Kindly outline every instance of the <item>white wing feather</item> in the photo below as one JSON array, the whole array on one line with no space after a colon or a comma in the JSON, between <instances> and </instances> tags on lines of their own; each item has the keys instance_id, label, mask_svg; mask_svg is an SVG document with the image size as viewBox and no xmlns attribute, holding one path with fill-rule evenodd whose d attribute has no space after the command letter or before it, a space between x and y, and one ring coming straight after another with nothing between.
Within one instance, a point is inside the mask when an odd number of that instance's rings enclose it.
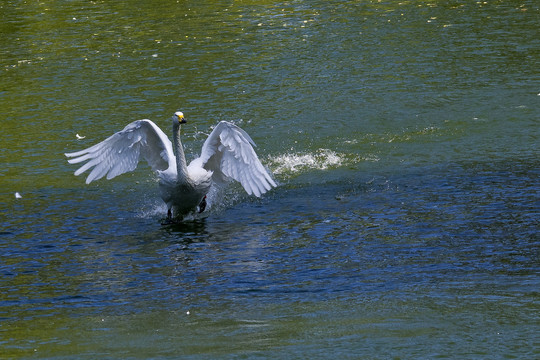
<instances>
[{"instance_id":1,"label":"white wing feather","mask_svg":"<svg viewBox=\"0 0 540 360\"><path fill-rule=\"evenodd\" d=\"M207 170L213 172L213 180L217 182L225 182L230 179L239 181L248 194L253 194L259 197L273 187L277 186L275 182L259 160L253 148L255 144L248 134L244 130L229 122L222 121L216 126L203 145L200 157L194 160L193 163L202 166Z\"/></svg>"},{"instance_id":2,"label":"white wing feather","mask_svg":"<svg viewBox=\"0 0 540 360\"><path fill-rule=\"evenodd\" d=\"M74 175L79 175L94 167L86 179L87 184L106 175L110 179L126 172L132 171L136 168L141 156L145 159L154 171L167 169L171 165L176 163L171 142L159 127L149 119L135 121L129 124L122 130L114 134L100 143L81 151L64 154L68 157L73 157L67 161L72 164L88 161L76 171Z\"/></svg>"}]
</instances>

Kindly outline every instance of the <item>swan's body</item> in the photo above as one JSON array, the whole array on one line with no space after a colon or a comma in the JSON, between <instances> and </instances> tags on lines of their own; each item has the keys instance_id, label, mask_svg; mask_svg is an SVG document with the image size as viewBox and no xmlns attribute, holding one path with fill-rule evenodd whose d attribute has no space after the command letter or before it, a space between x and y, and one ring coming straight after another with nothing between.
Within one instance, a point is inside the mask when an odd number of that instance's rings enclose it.
<instances>
[{"instance_id":1,"label":"swan's body","mask_svg":"<svg viewBox=\"0 0 540 360\"><path fill-rule=\"evenodd\" d=\"M260 162L252 146L254 142L246 132L232 123L222 121L216 126L203 145L200 156L187 165L182 144L180 140L180 125L186 123L182 112L176 112L173 118L173 139L172 143L158 126L150 120L138 120L128 124L125 128L99 143L82 151L64 154L69 158L69 163L87 162L74 173L78 175L94 167L86 179L87 184L106 175L108 180L135 169L141 157L145 159L154 171L158 173L160 194L168 209L168 218L185 216L199 207L204 208L204 200L213 183L223 183L231 179L239 181L248 194L259 197L277 184Z\"/></svg>"}]
</instances>

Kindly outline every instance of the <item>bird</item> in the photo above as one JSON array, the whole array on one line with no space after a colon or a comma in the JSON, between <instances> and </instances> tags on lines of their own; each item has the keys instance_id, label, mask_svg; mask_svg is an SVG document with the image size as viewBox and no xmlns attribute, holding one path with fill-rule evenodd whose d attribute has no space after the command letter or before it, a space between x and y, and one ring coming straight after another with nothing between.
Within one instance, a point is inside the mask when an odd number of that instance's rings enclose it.
<instances>
[{"instance_id":1,"label":"bird","mask_svg":"<svg viewBox=\"0 0 540 360\"><path fill-rule=\"evenodd\" d=\"M191 213L204 211L206 204L206 196L214 184L222 185L234 180L238 181L249 195L259 197L277 185L270 171L263 166L254 150L255 143L245 131L231 122L221 121L216 125L204 143L199 156L187 164L180 136L182 125L187 124L186 116L180 111L176 111L172 117L172 144L167 136L153 121L146 119L134 121L101 142L83 150L64 154L70 164L85 163L73 173L77 176L91 169L85 181L88 184L105 176L109 179L134 170L143 158L153 171L157 173L160 196L167 206L167 222L173 222Z\"/></svg>"}]
</instances>

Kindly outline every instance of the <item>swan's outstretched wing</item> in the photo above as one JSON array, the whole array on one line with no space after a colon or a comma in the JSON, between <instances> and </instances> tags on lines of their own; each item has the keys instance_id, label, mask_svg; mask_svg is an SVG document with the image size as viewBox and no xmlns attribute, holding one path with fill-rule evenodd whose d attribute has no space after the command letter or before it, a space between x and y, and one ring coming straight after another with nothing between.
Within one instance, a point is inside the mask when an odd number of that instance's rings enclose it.
<instances>
[{"instance_id":1,"label":"swan's outstretched wing","mask_svg":"<svg viewBox=\"0 0 540 360\"><path fill-rule=\"evenodd\" d=\"M68 157L73 157L67 161L72 164L88 161L76 171L74 175L79 175L89 169L94 167L86 179L87 184L106 175L110 179L126 172L132 171L136 168L141 156L146 160L153 170L166 170L170 164L176 164L171 142L159 127L150 120L138 120L129 124L122 130L114 134L100 143L81 151L64 154Z\"/></svg>"},{"instance_id":2,"label":"swan's outstretched wing","mask_svg":"<svg viewBox=\"0 0 540 360\"><path fill-rule=\"evenodd\" d=\"M232 123L222 121L216 126L203 145L200 158L194 160L195 163L205 168L206 170L213 171L213 177L215 181L222 182L232 178L237 181L239 181L248 194L253 194L258 197L277 185L268 172L263 166L257 156L252 146L255 145L253 141L247 133Z\"/></svg>"}]
</instances>

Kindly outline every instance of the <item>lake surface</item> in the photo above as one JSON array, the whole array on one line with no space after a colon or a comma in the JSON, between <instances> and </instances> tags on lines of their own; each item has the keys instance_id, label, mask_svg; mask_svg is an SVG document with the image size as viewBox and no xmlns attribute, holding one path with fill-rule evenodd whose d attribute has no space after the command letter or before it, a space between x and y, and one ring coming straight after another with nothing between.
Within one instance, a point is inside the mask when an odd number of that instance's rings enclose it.
<instances>
[{"instance_id":1,"label":"lake surface","mask_svg":"<svg viewBox=\"0 0 540 360\"><path fill-rule=\"evenodd\" d=\"M0 358L96 359L335 358L382 359L531 359L540 357L540 243L539 239L540 199L540 67L539 4L532 1L315 1L130 1L3 1L0 5L0 101L2 125L0 159ZM171 114L183 110L189 122L182 131L188 157L195 157L211 127L221 120L233 121L247 131L259 146L255 149L280 186L257 200L233 185L212 197L209 212L174 226L161 226L166 210L159 197L155 177L143 162L135 172L86 185L62 154L92 146L136 119L151 118L169 135Z\"/></svg>"}]
</instances>

